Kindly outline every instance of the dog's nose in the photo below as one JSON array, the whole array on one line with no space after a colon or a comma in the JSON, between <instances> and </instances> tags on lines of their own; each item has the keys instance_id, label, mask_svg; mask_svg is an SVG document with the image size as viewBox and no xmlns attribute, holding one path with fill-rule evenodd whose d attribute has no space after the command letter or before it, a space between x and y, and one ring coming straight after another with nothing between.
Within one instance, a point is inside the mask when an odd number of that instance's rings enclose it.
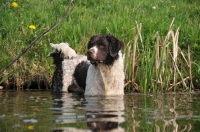
<instances>
[{"instance_id":1,"label":"dog's nose","mask_svg":"<svg viewBox=\"0 0 200 132\"><path fill-rule=\"evenodd\" d=\"M92 55L94 52L94 50L93 49L89 49L88 52L88 54Z\"/></svg>"}]
</instances>

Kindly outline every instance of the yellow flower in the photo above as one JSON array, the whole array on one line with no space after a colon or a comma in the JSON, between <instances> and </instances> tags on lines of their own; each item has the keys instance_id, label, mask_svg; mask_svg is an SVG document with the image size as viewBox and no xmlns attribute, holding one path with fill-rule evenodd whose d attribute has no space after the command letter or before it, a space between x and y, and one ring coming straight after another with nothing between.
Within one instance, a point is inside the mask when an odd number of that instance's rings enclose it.
<instances>
[{"instance_id":1,"label":"yellow flower","mask_svg":"<svg viewBox=\"0 0 200 132\"><path fill-rule=\"evenodd\" d=\"M28 128L29 130L33 130L34 128L34 126L30 125L32 126L28 126Z\"/></svg>"},{"instance_id":2,"label":"yellow flower","mask_svg":"<svg viewBox=\"0 0 200 132\"><path fill-rule=\"evenodd\" d=\"M36 28L36 26L34 25L30 25L29 28L35 30Z\"/></svg>"},{"instance_id":3,"label":"yellow flower","mask_svg":"<svg viewBox=\"0 0 200 132\"><path fill-rule=\"evenodd\" d=\"M12 6L14 7L18 7L18 3L16 2L12 2Z\"/></svg>"},{"instance_id":4,"label":"yellow flower","mask_svg":"<svg viewBox=\"0 0 200 132\"><path fill-rule=\"evenodd\" d=\"M170 7L174 8L177 6L174 5Z\"/></svg>"}]
</instances>

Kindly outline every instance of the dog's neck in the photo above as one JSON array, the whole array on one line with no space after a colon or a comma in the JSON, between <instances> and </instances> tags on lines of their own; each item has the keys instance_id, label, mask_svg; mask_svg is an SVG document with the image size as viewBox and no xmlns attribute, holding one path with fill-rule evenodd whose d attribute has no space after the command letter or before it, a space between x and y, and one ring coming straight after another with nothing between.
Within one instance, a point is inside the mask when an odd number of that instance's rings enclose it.
<instances>
[{"instance_id":1,"label":"dog's neck","mask_svg":"<svg viewBox=\"0 0 200 132\"><path fill-rule=\"evenodd\" d=\"M122 75L118 73L122 73L124 72L123 59L122 53L120 51L118 59L114 61L113 65L112 66L103 64L104 63L99 63L97 67L99 68L104 85L105 90L105 95L106 94L110 94L108 93L106 93L107 92L111 91L108 89L115 89L117 88L115 83L119 82L118 81L118 74L120 75Z\"/></svg>"},{"instance_id":2,"label":"dog's neck","mask_svg":"<svg viewBox=\"0 0 200 132\"><path fill-rule=\"evenodd\" d=\"M119 52L118 56L119 56L117 60L115 60L112 66L106 65L103 63L97 63L95 67L95 65L90 65L88 72L85 95L120 95L124 94L123 87L124 89L124 78L125 78L124 74L123 57L121 52Z\"/></svg>"}]
</instances>

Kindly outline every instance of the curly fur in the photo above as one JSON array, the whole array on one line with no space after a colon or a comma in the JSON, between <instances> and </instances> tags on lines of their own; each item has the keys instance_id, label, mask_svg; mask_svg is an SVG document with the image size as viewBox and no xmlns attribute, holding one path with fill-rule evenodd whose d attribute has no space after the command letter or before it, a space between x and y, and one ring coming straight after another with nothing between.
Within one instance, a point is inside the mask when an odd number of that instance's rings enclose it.
<instances>
[{"instance_id":1,"label":"curly fur","mask_svg":"<svg viewBox=\"0 0 200 132\"><path fill-rule=\"evenodd\" d=\"M123 95L124 93L124 81L125 77L124 72L123 57L121 51L123 44L120 40L111 35L94 35L90 40L88 44L88 52L87 56L88 60L92 63L89 67L87 74L85 95Z\"/></svg>"},{"instance_id":2,"label":"curly fur","mask_svg":"<svg viewBox=\"0 0 200 132\"><path fill-rule=\"evenodd\" d=\"M76 66L80 63L85 60L86 62L87 58L88 57L81 55L77 55L75 51L71 48L69 46L67 43L53 44L51 42L50 46L54 49L53 50L48 56L53 58L54 63L56 66L52 80L52 84L51 89L52 92L68 92L68 87L72 88L72 85L75 92L83 91L83 90L79 88L78 84L77 84L75 79L73 76L75 69ZM71 92L70 90L69 92Z\"/></svg>"}]
</instances>

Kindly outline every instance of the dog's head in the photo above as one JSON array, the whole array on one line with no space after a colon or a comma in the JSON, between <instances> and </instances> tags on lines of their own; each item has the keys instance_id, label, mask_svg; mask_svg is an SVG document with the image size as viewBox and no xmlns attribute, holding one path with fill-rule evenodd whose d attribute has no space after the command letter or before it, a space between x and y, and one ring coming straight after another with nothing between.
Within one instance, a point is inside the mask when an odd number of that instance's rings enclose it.
<instances>
[{"instance_id":1,"label":"dog's head","mask_svg":"<svg viewBox=\"0 0 200 132\"><path fill-rule=\"evenodd\" d=\"M87 57L89 59L92 64L103 63L107 65L112 65L115 60L118 59L119 55L118 54L121 49L123 46L123 42L122 42L115 37L111 35L94 35L90 40L88 44L88 48Z\"/></svg>"}]
</instances>

